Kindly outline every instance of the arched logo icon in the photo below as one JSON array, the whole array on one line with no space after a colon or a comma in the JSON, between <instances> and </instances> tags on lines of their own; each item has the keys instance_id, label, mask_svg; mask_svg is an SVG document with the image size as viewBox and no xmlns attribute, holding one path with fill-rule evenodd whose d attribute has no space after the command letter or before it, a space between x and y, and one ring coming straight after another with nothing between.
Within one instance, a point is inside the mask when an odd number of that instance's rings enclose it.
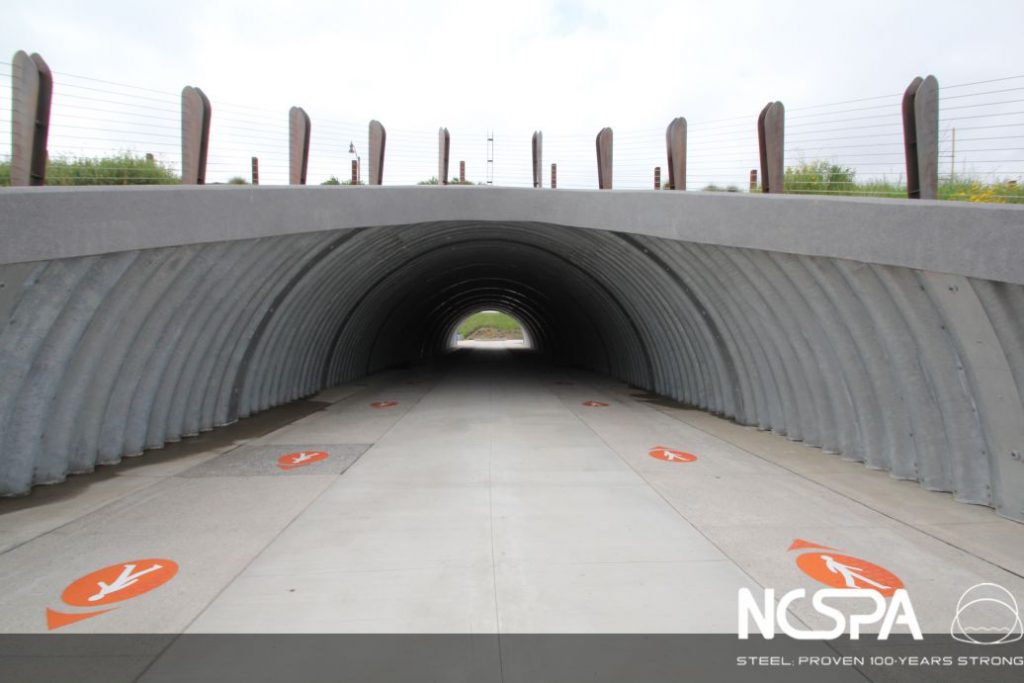
<instances>
[{"instance_id":1,"label":"arched logo icon","mask_svg":"<svg viewBox=\"0 0 1024 683\"><path fill-rule=\"evenodd\" d=\"M950 634L955 640L965 643L981 645L994 645L1018 642L1024 637L1024 626L1021 619L1019 607L1015 597L1003 586L993 583L979 583L966 590L961 596L956 607L956 612L950 627Z\"/></svg>"},{"instance_id":2,"label":"arched logo icon","mask_svg":"<svg viewBox=\"0 0 1024 683\"><path fill-rule=\"evenodd\" d=\"M279 457L277 463L278 467L283 470L289 470L309 465L327 459L329 455L327 452L319 451L301 451L299 452L286 454Z\"/></svg>"},{"instance_id":3,"label":"arched logo icon","mask_svg":"<svg viewBox=\"0 0 1024 683\"><path fill-rule=\"evenodd\" d=\"M649 450L649 455L654 458L669 462L692 462L698 459L696 455L686 452L661 446L655 446Z\"/></svg>"},{"instance_id":4,"label":"arched logo icon","mask_svg":"<svg viewBox=\"0 0 1024 683\"><path fill-rule=\"evenodd\" d=\"M790 546L790 550L815 548L814 552L806 552L797 557L796 564L808 576L825 585L835 588L851 588L875 590L885 597L891 596L895 591L904 587L902 580L890 571L880 566L857 557L841 554L828 547L817 545L798 539Z\"/></svg>"},{"instance_id":5,"label":"arched logo icon","mask_svg":"<svg viewBox=\"0 0 1024 683\"><path fill-rule=\"evenodd\" d=\"M582 405L586 407L606 407L610 404L604 402L598 401L589 400L583 402Z\"/></svg>"},{"instance_id":6,"label":"arched logo icon","mask_svg":"<svg viewBox=\"0 0 1024 683\"><path fill-rule=\"evenodd\" d=\"M166 583L177 574L179 567L174 561L163 559L143 559L111 565L95 571L76 580L67 586L61 596L62 602L75 607L101 607L140 596ZM96 616L112 610L108 608L84 613L62 613L50 609L46 610L48 628L52 630L71 623Z\"/></svg>"},{"instance_id":7,"label":"arched logo icon","mask_svg":"<svg viewBox=\"0 0 1024 683\"><path fill-rule=\"evenodd\" d=\"M389 408L398 405L399 401L389 400L385 400L383 401L375 401L370 404L371 407L377 409Z\"/></svg>"}]
</instances>

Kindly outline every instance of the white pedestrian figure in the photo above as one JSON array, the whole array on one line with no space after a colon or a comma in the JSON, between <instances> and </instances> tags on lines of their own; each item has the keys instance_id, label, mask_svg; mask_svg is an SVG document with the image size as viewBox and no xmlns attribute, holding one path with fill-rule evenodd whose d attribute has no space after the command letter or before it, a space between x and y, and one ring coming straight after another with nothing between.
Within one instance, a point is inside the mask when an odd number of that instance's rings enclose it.
<instances>
[{"instance_id":1,"label":"white pedestrian figure","mask_svg":"<svg viewBox=\"0 0 1024 683\"><path fill-rule=\"evenodd\" d=\"M293 457L292 462L293 465L297 465L302 463L313 458L316 453L304 452L300 452Z\"/></svg>"},{"instance_id":2,"label":"white pedestrian figure","mask_svg":"<svg viewBox=\"0 0 1024 683\"><path fill-rule=\"evenodd\" d=\"M825 566L830 572L838 574L842 576L847 588L858 588L857 581L874 586L879 589L889 589L890 587L882 584L855 572L863 571L864 569L843 564L836 561L832 556L822 554L821 557L825 562Z\"/></svg>"},{"instance_id":3,"label":"white pedestrian figure","mask_svg":"<svg viewBox=\"0 0 1024 683\"><path fill-rule=\"evenodd\" d=\"M113 583L109 584L102 581L98 581L99 592L89 597L88 600L94 602L102 599L108 595L124 589L136 583L142 576L162 568L161 564L155 564L149 568L134 574L136 564L125 564L121 573Z\"/></svg>"}]
</instances>

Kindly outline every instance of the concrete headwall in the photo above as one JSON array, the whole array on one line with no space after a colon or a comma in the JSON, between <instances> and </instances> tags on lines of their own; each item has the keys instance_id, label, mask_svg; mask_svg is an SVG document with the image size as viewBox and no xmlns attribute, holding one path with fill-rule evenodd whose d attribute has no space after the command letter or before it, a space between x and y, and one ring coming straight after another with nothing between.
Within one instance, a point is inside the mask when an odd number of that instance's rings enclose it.
<instances>
[{"instance_id":1,"label":"concrete headwall","mask_svg":"<svg viewBox=\"0 0 1024 683\"><path fill-rule=\"evenodd\" d=\"M529 325L535 346L559 359L610 374L645 389L824 448L1024 521L1024 207L974 206L936 202L648 192L543 191L484 188L177 188L3 190L0 197L0 494L13 495L235 420L379 369L443 351L459 317L484 307L508 310Z\"/></svg>"}]
</instances>

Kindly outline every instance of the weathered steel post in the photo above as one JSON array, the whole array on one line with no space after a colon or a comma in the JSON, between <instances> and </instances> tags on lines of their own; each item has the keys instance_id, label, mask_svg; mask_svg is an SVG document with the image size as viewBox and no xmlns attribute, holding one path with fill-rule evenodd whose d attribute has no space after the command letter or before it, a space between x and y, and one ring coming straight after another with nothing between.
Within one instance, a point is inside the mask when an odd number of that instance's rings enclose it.
<instances>
[{"instance_id":1,"label":"weathered steel post","mask_svg":"<svg viewBox=\"0 0 1024 683\"><path fill-rule=\"evenodd\" d=\"M182 91L182 184L205 184L206 171L212 110L209 99L198 87L186 86Z\"/></svg>"},{"instance_id":2,"label":"weathered steel post","mask_svg":"<svg viewBox=\"0 0 1024 683\"><path fill-rule=\"evenodd\" d=\"M532 137L532 164L533 188L542 188L542 151L543 137L541 131L535 131Z\"/></svg>"},{"instance_id":3,"label":"weathered steel post","mask_svg":"<svg viewBox=\"0 0 1024 683\"><path fill-rule=\"evenodd\" d=\"M902 102L902 112L904 131L904 140L907 174L907 189L908 199L936 199L938 187L938 82L934 76L930 75L925 78L917 77L912 81L905 91Z\"/></svg>"},{"instance_id":4,"label":"weathered steel post","mask_svg":"<svg viewBox=\"0 0 1024 683\"><path fill-rule=\"evenodd\" d=\"M371 120L369 124L369 146L370 162L368 184L373 185L381 185L382 181L386 140L386 132L384 127L379 121Z\"/></svg>"},{"instance_id":5,"label":"weathered steel post","mask_svg":"<svg viewBox=\"0 0 1024 683\"><path fill-rule=\"evenodd\" d=\"M654 190L661 190L661 167L654 167Z\"/></svg>"},{"instance_id":6,"label":"weathered steel post","mask_svg":"<svg viewBox=\"0 0 1024 683\"><path fill-rule=\"evenodd\" d=\"M443 127L439 129L439 151L438 184L447 186L448 182L450 144L450 135L448 130Z\"/></svg>"},{"instance_id":7,"label":"weathered steel post","mask_svg":"<svg viewBox=\"0 0 1024 683\"><path fill-rule=\"evenodd\" d=\"M45 184L47 157L47 144L53 81L49 67L39 54L29 55L23 51L17 51L12 59L12 109L11 116L12 150L10 180L12 186L40 186Z\"/></svg>"},{"instance_id":8,"label":"weathered steel post","mask_svg":"<svg viewBox=\"0 0 1024 683\"><path fill-rule=\"evenodd\" d=\"M311 121L307 113L301 107L292 107L289 112L289 185L306 185L308 165L311 130Z\"/></svg>"},{"instance_id":9,"label":"weathered steel post","mask_svg":"<svg viewBox=\"0 0 1024 683\"><path fill-rule=\"evenodd\" d=\"M613 163L613 132L611 128L605 127L599 132L596 139L596 145L598 168L599 189L612 189L613 183L612 175Z\"/></svg>"},{"instance_id":10,"label":"weathered steel post","mask_svg":"<svg viewBox=\"0 0 1024 683\"><path fill-rule=\"evenodd\" d=\"M686 190L687 140L687 123L685 117L678 117L671 122L667 128L666 135L667 154L669 174L669 188L676 190Z\"/></svg>"},{"instance_id":11,"label":"weathered steel post","mask_svg":"<svg viewBox=\"0 0 1024 683\"><path fill-rule=\"evenodd\" d=\"M259 185L259 161L257 157L253 156L251 159L251 183L254 185Z\"/></svg>"},{"instance_id":12,"label":"weathered steel post","mask_svg":"<svg viewBox=\"0 0 1024 683\"><path fill-rule=\"evenodd\" d=\"M784 123L785 111L782 103L777 101L768 104L763 108L759 115L757 124L761 170L762 193L784 193Z\"/></svg>"},{"instance_id":13,"label":"weathered steel post","mask_svg":"<svg viewBox=\"0 0 1024 683\"><path fill-rule=\"evenodd\" d=\"M551 164L551 168L550 189L557 189L557 166L556 162Z\"/></svg>"}]
</instances>

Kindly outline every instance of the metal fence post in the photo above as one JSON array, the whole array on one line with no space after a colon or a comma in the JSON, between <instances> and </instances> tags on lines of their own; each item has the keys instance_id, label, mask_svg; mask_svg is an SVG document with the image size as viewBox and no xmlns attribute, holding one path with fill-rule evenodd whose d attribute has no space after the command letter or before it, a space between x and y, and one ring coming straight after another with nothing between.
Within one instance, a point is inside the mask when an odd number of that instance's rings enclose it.
<instances>
[{"instance_id":1,"label":"metal fence post","mask_svg":"<svg viewBox=\"0 0 1024 683\"><path fill-rule=\"evenodd\" d=\"M443 127L439 129L439 151L438 184L447 186L448 182L450 144L450 135L448 129Z\"/></svg>"},{"instance_id":2,"label":"metal fence post","mask_svg":"<svg viewBox=\"0 0 1024 683\"><path fill-rule=\"evenodd\" d=\"M784 193L784 119L785 115L783 103L776 101L766 105L759 114L757 125L760 156L762 193Z\"/></svg>"},{"instance_id":3,"label":"metal fence post","mask_svg":"<svg viewBox=\"0 0 1024 683\"><path fill-rule=\"evenodd\" d=\"M654 167L654 190L661 190L661 167Z\"/></svg>"},{"instance_id":4,"label":"metal fence post","mask_svg":"<svg viewBox=\"0 0 1024 683\"><path fill-rule=\"evenodd\" d=\"M551 164L551 168L550 189L557 189L557 166L556 162Z\"/></svg>"},{"instance_id":5,"label":"metal fence post","mask_svg":"<svg viewBox=\"0 0 1024 683\"><path fill-rule=\"evenodd\" d=\"M610 127L606 127L599 132L596 138L596 148L597 156L599 189L612 189L613 185L612 171L613 167L613 132Z\"/></svg>"},{"instance_id":6,"label":"metal fence post","mask_svg":"<svg viewBox=\"0 0 1024 683\"><path fill-rule=\"evenodd\" d=\"M542 188L542 151L543 137L541 131L534 131L532 138L532 164L533 188Z\"/></svg>"},{"instance_id":7,"label":"metal fence post","mask_svg":"<svg viewBox=\"0 0 1024 683\"><path fill-rule=\"evenodd\" d=\"M251 159L251 183L254 185L259 185L259 161L257 157L253 156Z\"/></svg>"},{"instance_id":8,"label":"metal fence post","mask_svg":"<svg viewBox=\"0 0 1024 683\"><path fill-rule=\"evenodd\" d=\"M668 187L675 190L686 190L687 135L687 123L685 117L678 117L671 122L666 131L667 156L669 173L669 182Z\"/></svg>"},{"instance_id":9,"label":"metal fence post","mask_svg":"<svg viewBox=\"0 0 1024 683\"><path fill-rule=\"evenodd\" d=\"M301 107L292 107L289 111L289 185L306 185L311 133L311 121L307 113Z\"/></svg>"},{"instance_id":10,"label":"metal fence post","mask_svg":"<svg viewBox=\"0 0 1024 683\"><path fill-rule=\"evenodd\" d=\"M370 162L368 183L371 185L382 185L382 180L386 139L386 130L380 122L372 119L369 124L369 144Z\"/></svg>"},{"instance_id":11,"label":"metal fence post","mask_svg":"<svg viewBox=\"0 0 1024 683\"><path fill-rule=\"evenodd\" d=\"M212 110L209 99L198 87L186 86L182 91L182 184L205 184L206 171Z\"/></svg>"},{"instance_id":12,"label":"metal fence post","mask_svg":"<svg viewBox=\"0 0 1024 683\"><path fill-rule=\"evenodd\" d=\"M12 149L10 180L11 186L40 186L45 184L47 157L47 144L53 84L50 69L39 54L29 55L23 51L17 51L12 59L12 110L11 115Z\"/></svg>"},{"instance_id":13,"label":"metal fence post","mask_svg":"<svg viewBox=\"0 0 1024 683\"><path fill-rule=\"evenodd\" d=\"M905 91L902 102L902 112L904 131L904 142L907 172L907 189L908 199L936 199L938 190L938 82L934 76L930 75L925 78L915 77Z\"/></svg>"}]
</instances>

